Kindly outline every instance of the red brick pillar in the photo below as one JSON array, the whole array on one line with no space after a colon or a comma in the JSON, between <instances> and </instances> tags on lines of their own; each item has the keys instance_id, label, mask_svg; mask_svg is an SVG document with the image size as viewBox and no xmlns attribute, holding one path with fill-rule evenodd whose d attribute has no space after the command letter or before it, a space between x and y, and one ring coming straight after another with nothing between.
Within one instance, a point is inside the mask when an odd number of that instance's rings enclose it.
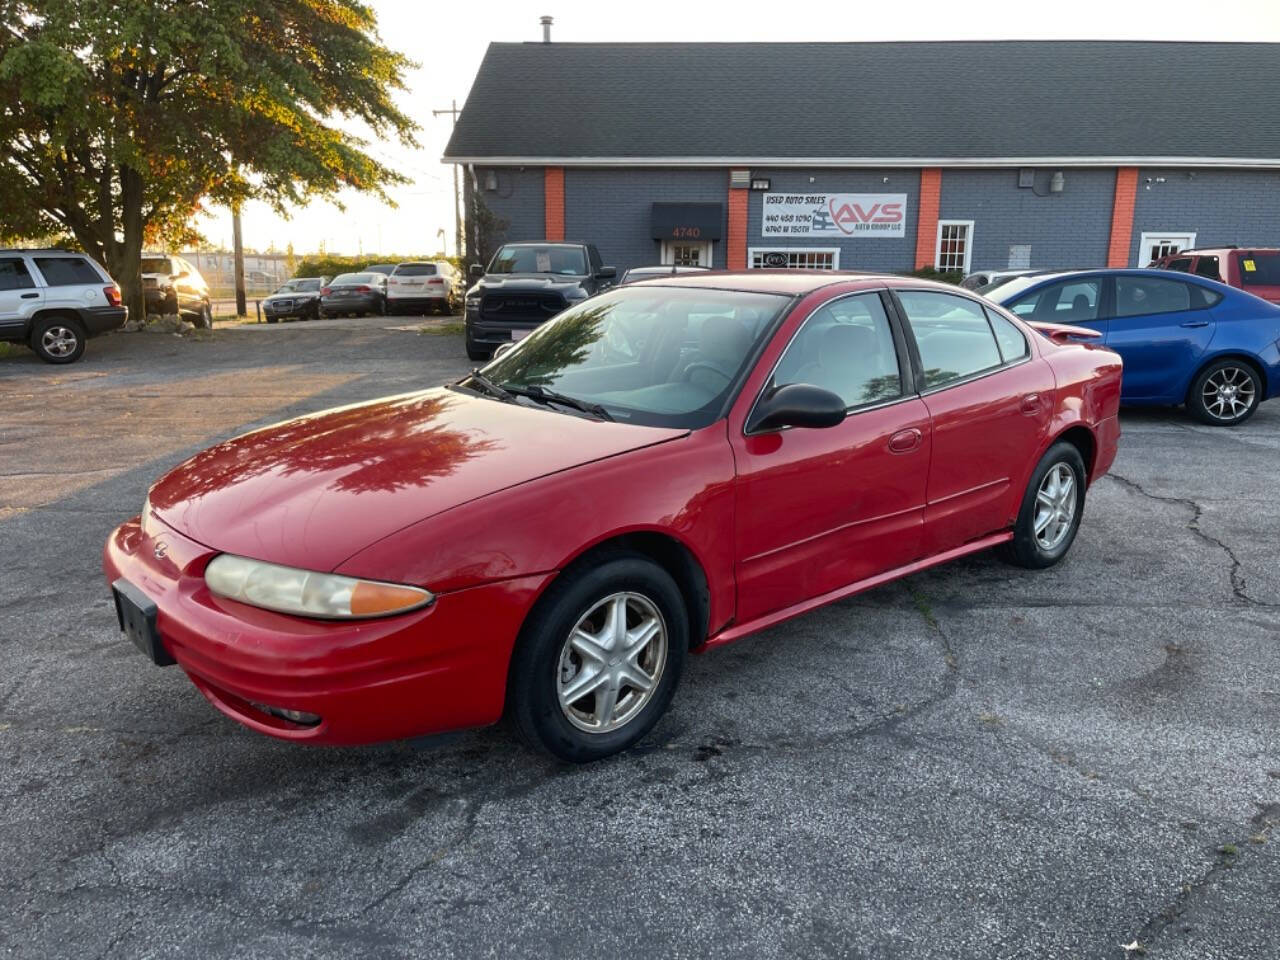
<instances>
[{"instance_id":1,"label":"red brick pillar","mask_svg":"<svg viewBox=\"0 0 1280 960\"><path fill-rule=\"evenodd\" d=\"M731 177L727 201L727 225L726 268L733 270L745 269L747 265L747 229L749 192L747 188L733 187Z\"/></svg>"},{"instance_id":2,"label":"red brick pillar","mask_svg":"<svg viewBox=\"0 0 1280 960\"><path fill-rule=\"evenodd\" d=\"M915 269L920 269L934 266L934 261L940 205L942 172L940 168L922 168L921 174L918 216L916 234Z\"/></svg>"},{"instance_id":3,"label":"red brick pillar","mask_svg":"<svg viewBox=\"0 0 1280 960\"><path fill-rule=\"evenodd\" d=\"M563 167L546 167L544 173L545 239L550 242L563 242L565 238L565 202L564 171Z\"/></svg>"},{"instance_id":4,"label":"red brick pillar","mask_svg":"<svg viewBox=\"0 0 1280 960\"><path fill-rule=\"evenodd\" d=\"M1115 190L1107 262L1107 266L1113 268L1122 268L1127 266L1129 262L1138 179L1138 169L1134 167L1117 167Z\"/></svg>"}]
</instances>

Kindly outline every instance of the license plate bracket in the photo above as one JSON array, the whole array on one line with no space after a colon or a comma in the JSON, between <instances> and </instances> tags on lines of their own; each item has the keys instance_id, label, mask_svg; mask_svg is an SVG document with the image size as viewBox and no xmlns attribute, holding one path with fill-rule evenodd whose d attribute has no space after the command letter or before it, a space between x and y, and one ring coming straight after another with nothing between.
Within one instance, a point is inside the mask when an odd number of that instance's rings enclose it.
<instances>
[{"instance_id":1,"label":"license plate bracket","mask_svg":"<svg viewBox=\"0 0 1280 960\"><path fill-rule=\"evenodd\" d=\"M120 628L139 649L157 666L168 666L176 663L162 642L156 626L157 606L142 590L121 577L112 584L112 591Z\"/></svg>"}]
</instances>

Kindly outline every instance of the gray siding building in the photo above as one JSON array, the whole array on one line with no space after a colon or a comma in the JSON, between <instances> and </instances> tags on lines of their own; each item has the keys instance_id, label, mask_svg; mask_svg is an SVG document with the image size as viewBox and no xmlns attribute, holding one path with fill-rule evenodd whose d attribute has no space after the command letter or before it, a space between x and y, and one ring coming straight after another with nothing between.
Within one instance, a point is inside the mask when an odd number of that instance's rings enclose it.
<instances>
[{"instance_id":1,"label":"gray siding building","mask_svg":"<svg viewBox=\"0 0 1280 960\"><path fill-rule=\"evenodd\" d=\"M596 244L607 262L620 268L659 263L695 263L718 268L796 268L891 271L1146 265L1154 256L1195 245L1280 245L1280 110L1280 47L1272 44L1006 41L938 43L678 44L491 44L443 158L464 167L470 246L490 248L505 240L579 240ZM670 78L698 76L698 96L672 98ZM1246 76L1248 96L1234 94Z\"/></svg>"}]
</instances>

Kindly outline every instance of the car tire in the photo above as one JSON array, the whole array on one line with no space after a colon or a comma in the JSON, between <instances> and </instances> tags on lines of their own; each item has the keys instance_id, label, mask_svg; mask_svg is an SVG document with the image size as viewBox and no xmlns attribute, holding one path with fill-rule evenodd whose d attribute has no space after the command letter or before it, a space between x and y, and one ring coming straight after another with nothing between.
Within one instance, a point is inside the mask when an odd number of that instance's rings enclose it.
<instances>
[{"instance_id":1,"label":"car tire","mask_svg":"<svg viewBox=\"0 0 1280 960\"><path fill-rule=\"evenodd\" d=\"M520 634L509 671L507 704L517 732L531 745L570 763L586 763L630 748L653 728L671 701L684 666L689 644L687 610L678 586L665 570L640 553L619 550L567 568L539 601ZM584 691L571 701L576 684Z\"/></svg>"},{"instance_id":2,"label":"car tire","mask_svg":"<svg viewBox=\"0 0 1280 960\"><path fill-rule=\"evenodd\" d=\"M1041 459L1032 474L1021 504L1012 539L1003 550L1006 559L1016 565L1031 569L1043 569L1058 563L1068 552L1077 534L1084 510L1087 478L1083 459L1076 446L1061 440L1052 446Z\"/></svg>"},{"instance_id":3,"label":"car tire","mask_svg":"<svg viewBox=\"0 0 1280 960\"><path fill-rule=\"evenodd\" d=\"M200 310L197 316L196 326L205 329L213 329L214 322L210 303L206 301L201 304Z\"/></svg>"},{"instance_id":4,"label":"car tire","mask_svg":"<svg viewBox=\"0 0 1280 960\"><path fill-rule=\"evenodd\" d=\"M69 364L79 359L84 353L87 337L83 328L77 320L67 316L56 315L37 319L33 325L29 342L32 349L43 361L53 364Z\"/></svg>"},{"instance_id":5,"label":"car tire","mask_svg":"<svg viewBox=\"0 0 1280 960\"><path fill-rule=\"evenodd\" d=\"M1208 365L1193 381L1187 397L1187 409L1200 422L1214 426L1233 426L1248 420L1256 411L1262 399L1263 386L1261 377L1251 364L1239 359L1229 358Z\"/></svg>"},{"instance_id":6,"label":"car tire","mask_svg":"<svg viewBox=\"0 0 1280 960\"><path fill-rule=\"evenodd\" d=\"M278 322L278 318L269 316L265 317L265 322L269 324L274 324Z\"/></svg>"},{"instance_id":7,"label":"car tire","mask_svg":"<svg viewBox=\"0 0 1280 960\"><path fill-rule=\"evenodd\" d=\"M465 336L467 357L474 362L480 362L489 360L493 354L491 349L475 343L472 339L470 329L468 328Z\"/></svg>"}]
</instances>

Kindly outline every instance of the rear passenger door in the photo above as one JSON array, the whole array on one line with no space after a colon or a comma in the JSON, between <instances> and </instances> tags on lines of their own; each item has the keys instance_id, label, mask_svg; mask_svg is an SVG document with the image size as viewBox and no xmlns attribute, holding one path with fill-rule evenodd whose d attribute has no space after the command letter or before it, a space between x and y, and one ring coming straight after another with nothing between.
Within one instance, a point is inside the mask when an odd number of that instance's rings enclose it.
<instances>
[{"instance_id":1,"label":"rear passenger door","mask_svg":"<svg viewBox=\"0 0 1280 960\"><path fill-rule=\"evenodd\" d=\"M27 320L43 298L43 291L37 286L23 256L0 257L0 337L20 337L24 334Z\"/></svg>"},{"instance_id":2,"label":"rear passenger door","mask_svg":"<svg viewBox=\"0 0 1280 960\"><path fill-rule=\"evenodd\" d=\"M1014 323L970 298L934 290L898 289L895 295L913 336L918 382L931 419L933 446L927 481L924 536L926 554L936 554L1010 527L1015 520L1027 478L1042 445L1052 410L1056 381L1048 362L1042 359Z\"/></svg>"},{"instance_id":3,"label":"rear passenger door","mask_svg":"<svg viewBox=\"0 0 1280 960\"><path fill-rule=\"evenodd\" d=\"M1189 378L1212 339L1215 327L1208 296L1202 288L1178 280L1157 275L1132 273L1112 277L1113 293L1109 300L1112 306L1105 337L1106 345L1120 354L1124 362L1122 394L1126 400L1182 402Z\"/></svg>"}]
</instances>

